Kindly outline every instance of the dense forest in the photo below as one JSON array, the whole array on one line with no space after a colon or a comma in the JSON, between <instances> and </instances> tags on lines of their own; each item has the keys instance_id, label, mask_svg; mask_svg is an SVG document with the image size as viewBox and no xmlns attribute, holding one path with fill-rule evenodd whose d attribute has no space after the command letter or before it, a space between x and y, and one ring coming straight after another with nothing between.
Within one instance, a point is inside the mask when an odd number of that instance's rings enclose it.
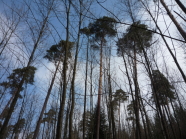
<instances>
[{"instance_id":1,"label":"dense forest","mask_svg":"<svg viewBox=\"0 0 186 139\"><path fill-rule=\"evenodd\" d=\"M0 139L186 139L186 67L185 59L186 57L186 14L186 1L182 0L15 0L0 0Z\"/></svg>"}]
</instances>

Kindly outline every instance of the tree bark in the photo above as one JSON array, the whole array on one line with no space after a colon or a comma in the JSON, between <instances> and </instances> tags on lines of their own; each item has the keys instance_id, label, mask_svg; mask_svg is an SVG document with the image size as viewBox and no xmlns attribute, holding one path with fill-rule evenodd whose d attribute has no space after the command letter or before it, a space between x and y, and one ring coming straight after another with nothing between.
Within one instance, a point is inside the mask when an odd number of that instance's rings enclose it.
<instances>
[{"instance_id":1,"label":"tree bark","mask_svg":"<svg viewBox=\"0 0 186 139\"><path fill-rule=\"evenodd\" d=\"M156 26L159 31L162 38L165 44L173 59L177 67L180 72L185 83L186 83L186 77L181 67L180 66L180 65L177 60L177 59L174 55L166 40L163 35L163 34L156 21L150 11L146 8L145 4L141 1L142 3L145 7L147 11L153 20Z\"/></svg>"},{"instance_id":2,"label":"tree bark","mask_svg":"<svg viewBox=\"0 0 186 139\"><path fill-rule=\"evenodd\" d=\"M63 90L62 99L60 105L59 113L58 115L58 119L56 133L56 139L61 139L62 124L64 112L65 103L66 97L67 81L67 77L66 73L67 74L68 55L68 51L69 47L68 49L69 35L69 26L70 22L69 20L70 12L71 2L69 2L68 5L68 7L66 7L67 20L66 33L66 40L65 55L63 65Z\"/></svg>"},{"instance_id":3,"label":"tree bark","mask_svg":"<svg viewBox=\"0 0 186 139\"><path fill-rule=\"evenodd\" d=\"M26 75L24 74L22 79L19 84L16 93L15 91L15 96L10 105L10 108L7 115L6 119L5 119L0 131L0 138L3 139L4 139L4 137L8 123L10 119L16 104L19 97L19 95L20 93L25 80ZM34 47L31 54L28 62L26 67L29 67L31 64L33 60L34 55L37 47L38 47L39 42L43 35L43 34L48 18L51 11L51 7L53 6L51 6L48 12L46 17L44 18L43 23L41 27L41 29L39 33L39 35L35 44L34 43Z\"/></svg>"},{"instance_id":4,"label":"tree bark","mask_svg":"<svg viewBox=\"0 0 186 139\"><path fill-rule=\"evenodd\" d=\"M133 73L134 71L133 75L134 74L133 80L134 78L135 93L134 109L135 107L134 111L135 109L136 123L136 139L141 139L140 125L139 114L139 99L138 101L139 97L139 91L137 81L137 64L136 53L136 49L134 45L134 64L133 62L134 66Z\"/></svg>"},{"instance_id":5,"label":"tree bark","mask_svg":"<svg viewBox=\"0 0 186 139\"><path fill-rule=\"evenodd\" d=\"M84 107L83 120L83 139L85 139L85 131L86 131L85 126L86 122L85 124L86 120L86 103L87 89L87 83L88 69L88 56L89 50L88 52L89 46L88 48L89 44L88 44L87 45L86 59L86 69L85 73L86 71L85 76L85 88L84 101ZM89 39L88 38L88 43L89 43Z\"/></svg>"},{"instance_id":6,"label":"tree bark","mask_svg":"<svg viewBox=\"0 0 186 139\"><path fill-rule=\"evenodd\" d=\"M72 98L71 98L72 100L69 118L69 139L72 139L73 138L72 134L73 122L73 114L75 102L75 82L76 72L77 62L79 49L80 33L81 26L82 20L82 13L80 13L79 21L78 34L77 43L75 55L75 59L73 73L71 88ZM82 12L81 9L81 4L82 6L81 0L79 1L80 5L80 12Z\"/></svg>"},{"instance_id":7,"label":"tree bark","mask_svg":"<svg viewBox=\"0 0 186 139\"><path fill-rule=\"evenodd\" d=\"M100 112L101 102L102 88L102 66L103 52L103 42L104 36L101 41L100 48L100 71L99 80L98 93L97 108L97 114L96 129L96 135L95 139L99 139L99 135L100 123Z\"/></svg>"},{"instance_id":8,"label":"tree bark","mask_svg":"<svg viewBox=\"0 0 186 139\"><path fill-rule=\"evenodd\" d=\"M180 0L175 0L176 2L185 14L186 14L186 8L182 3Z\"/></svg>"},{"instance_id":9,"label":"tree bark","mask_svg":"<svg viewBox=\"0 0 186 139\"><path fill-rule=\"evenodd\" d=\"M165 0L160 0L161 3L164 7L167 12L167 13L177 28L180 33L186 42L186 33L180 25L176 20L172 14L171 13L164 1Z\"/></svg>"},{"instance_id":10,"label":"tree bark","mask_svg":"<svg viewBox=\"0 0 186 139\"><path fill-rule=\"evenodd\" d=\"M60 64L60 60L57 65L56 69L51 82L50 85L50 86L47 92L47 95L44 102L40 115L35 129L33 139L36 139L38 135L40 126L41 124L43 115L47 105L49 98L49 97L51 93L52 89L55 79L57 72Z\"/></svg>"}]
</instances>

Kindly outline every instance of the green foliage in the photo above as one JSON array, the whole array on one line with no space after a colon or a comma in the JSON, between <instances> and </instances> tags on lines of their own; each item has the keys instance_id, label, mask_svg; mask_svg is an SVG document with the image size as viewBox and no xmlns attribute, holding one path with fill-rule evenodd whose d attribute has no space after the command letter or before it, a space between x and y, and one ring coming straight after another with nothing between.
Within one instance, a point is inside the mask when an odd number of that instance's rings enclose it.
<instances>
[{"instance_id":1,"label":"green foliage","mask_svg":"<svg viewBox=\"0 0 186 139\"><path fill-rule=\"evenodd\" d=\"M116 35L117 32L116 31L114 28L116 23L116 20L113 18L105 16L102 16L104 17L98 19L94 22L89 24L89 28L91 33L94 34L95 34L95 38L100 40L101 39L105 37L107 35L108 37L112 37Z\"/></svg>"},{"instance_id":2,"label":"green foliage","mask_svg":"<svg viewBox=\"0 0 186 139\"><path fill-rule=\"evenodd\" d=\"M30 67L19 68L12 71L14 72L7 78L10 80L8 84L7 85L11 86L18 85L22 79L24 75L24 77L25 83L29 84L33 84L34 80L34 76L36 68L32 66L28 66Z\"/></svg>"},{"instance_id":3,"label":"green foliage","mask_svg":"<svg viewBox=\"0 0 186 139\"><path fill-rule=\"evenodd\" d=\"M24 119L20 119L17 121L18 122L14 124L16 125L9 125L7 128L6 126L5 136L7 137L12 134L19 134L24 127L25 125L25 119L23 118ZM0 129L2 125L2 124L0 121Z\"/></svg>"},{"instance_id":4,"label":"green foliage","mask_svg":"<svg viewBox=\"0 0 186 139\"><path fill-rule=\"evenodd\" d=\"M93 137L94 127L94 117L93 113L89 112L91 111L86 111L85 124L85 133L86 139L89 139L92 135ZM82 130L83 132L83 119L82 119L79 124L81 132Z\"/></svg>"},{"instance_id":5,"label":"green foliage","mask_svg":"<svg viewBox=\"0 0 186 139\"><path fill-rule=\"evenodd\" d=\"M15 125L14 124L14 128L13 132L17 134L18 132L19 134L25 125L25 119L23 118L24 119L19 119Z\"/></svg>"},{"instance_id":6,"label":"green foliage","mask_svg":"<svg viewBox=\"0 0 186 139\"><path fill-rule=\"evenodd\" d=\"M181 137L179 137L185 139L186 137L186 131L185 133L186 125L186 109L181 107L176 104L175 106L174 121L174 125L173 126L178 128L176 128L177 130L177 134L179 134L179 129L178 131L179 127L181 131ZM177 119L177 123L176 121Z\"/></svg>"},{"instance_id":7,"label":"green foliage","mask_svg":"<svg viewBox=\"0 0 186 139\"><path fill-rule=\"evenodd\" d=\"M146 48L150 47L150 43L152 38L152 32L151 32L147 30L148 26L144 24L141 24L139 21L134 23L128 28L127 27L126 33L124 33L122 38L119 38L117 42L118 50L117 49L118 56L121 56L123 52L125 52L127 50L132 50L133 52L134 48L139 52L141 52L142 48Z\"/></svg>"},{"instance_id":8,"label":"green foliage","mask_svg":"<svg viewBox=\"0 0 186 139\"><path fill-rule=\"evenodd\" d=\"M9 81L12 81L12 84L19 82L20 82L24 75L25 77L24 79L26 84L33 84L34 80L34 76L36 69L36 68L32 66L27 66L29 67L20 68L13 70L13 73L7 78L11 80Z\"/></svg>"},{"instance_id":9,"label":"green foliage","mask_svg":"<svg viewBox=\"0 0 186 139\"><path fill-rule=\"evenodd\" d=\"M134 105L132 100L131 103L127 105L128 116L126 120L133 121L135 121L134 112Z\"/></svg>"},{"instance_id":10,"label":"green foliage","mask_svg":"<svg viewBox=\"0 0 186 139\"><path fill-rule=\"evenodd\" d=\"M56 112L54 109L51 109L47 112L49 113L44 113L45 117L46 118L43 118L42 122L54 123L56 119L55 120Z\"/></svg>"},{"instance_id":11,"label":"green foliage","mask_svg":"<svg viewBox=\"0 0 186 139\"><path fill-rule=\"evenodd\" d=\"M113 108L113 110L117 110L117 107L121 104L119 103L124 103L124 100L125 102L128 98L127 93L122 90L123 89L120 89L116 90L116 91L113 95L113 101L112 99L111 104ZM115 116L117 116L116 114Z\"/></svg>"},{"instance_id":12,"label":"green foliage","mask_svg":"<svg viewBox=\"0 0 186 139\"><path fill-rule=\"evenodd\" d=\"M170 84L167 78L158 70L153 70L152 73L153 81L157 96L157 98L160 103L160 105L168 105L169 99L173 100L177 99L175 97L175 92L173 91L174 87ZM155 98L154 100L155 96L153 94L152 97L155 102Z\"/></svg>"},{"instance_id":13,"label":"green foliage","mask_svg":"<svg viewBox=\"0 0 186 139\"><path fill-rule=\"evenodd\" d=\"M49 50L47 50L47 54L43 57L49 60L50 61L55 63L59 61L63 61L65 54L66 41L65 40L61 40L58 44L54 45L51 46ZM68 52L67 54L68 58L71 58L71 51L74 46L74 42L70 42L70 40L67 45L68 45Z\"/></svg>"},{"instance_id":14,"label":"green foliage","mask_svg":"<svg viewBox=\"0 0 186 139\"><path fill-rule=\"evenodd\" d=\"M99 40L106 41L105 38L106 36L111 37L115 36L117 32L115 28L114 29L116 22L117 21L113 18L105 16L102 16L104 17L98 19L94 22L93 23L89 23L88 27L86 27L80 30L82 34L84 34L88 36L90 35L94 35L95 39Z\"/></svg>"},{"instance_id":15,"label":"green foliage","mask_svg":"<svg viewBox=\"0 0 186 139\"><path fill-rule=\"evenodd\" d=\"M104 139L106 139L108 132L108 127L105 113L103 109L101 107L100 116L100 126L99 135L100 133L99 138ZM94 135L95 136L96 136L95 132ZM97 129L95 128L94 128L95 130Z\"/></svg>"},{"instance_id":16,"label":"green foliage","mask_svg":"<svg viewBox=\"0 0 186 139\"><path fill-rule=\"evenodd\" d=\"M153 138L156 139L164 139L164 136L162 131L161 124L160 120L157 114L155 114L154 121L154 125L153 123L152 129L153 133L152 131L153 135Z\"/></svg>"},{"instance_id":17,"label":"green foliage","mask_svg":"<svg viewBox=\"0 0 186 139\"><path fill-rule=\"evenodd\" d=\"M91 33L89 27L84 27L86 28L80 29L80 33L83 34L87 35L85 36L89 36L93 33Z\"/></svg>"},{"instance_id":18,"label":"green foliage","mask_svg":"<svg viewBox=\"0 0 186 139\"><path fill-rule=\"evenodd\" d=\"M96 135L96 119L97 111L97 107L95 107L94 111L91 113L90 111L86 111L85 126L86 132L85 130L86 139L91 139L91 137L95 137ZM108 131L108 127L105 113L104 112L103 108L101 108L100 113L100 128L99 135L100 139L106 139L106 138ZM83 130L83 118L80 122L80 130Z\"/></svg>"},{"instance_id":19,"label":"green foliage","mask_svg":"<svg viewBox=\"0 0 186 139\"><path fill-rule=\"evenodd\" d=\"M8 125L6 128L4 136L6 138L10 138L8 137L12 134L14 127L13 125ZM0 129L2 125L2 124L0 121Z\"/></svg>"},{"instance_id":20,"label":"green foliage","mask_svg":"<svg viewBox=\"0 0 186 139\"><path fill-rule=\"evenodd\" d=\"M8 77L9 81L8 82L4 82L0 83L0 86L2 86L7 89L8 88L10 89L10 93L12 94L15 93L15 92L19 86L20 83L24 76L24 83L27 84L33 84L34 80L34 76L35 74L36 68L32 66L27 66L29 67L20 68L13 70L12 74ZM20 90L22 91L24 89L23 86ZM22 98L21 94L20 96L19 94L19 98Z\"/></svg>"},{"instance_id":21,"label":"green foliage","mask_svg":"<svg viewBox=\"0 0 186 139\"><path fill-rule=\"evenodd\" d=\"M128 99L127 93L122 90L123 89L120 89L116 90L116 91L113 95L113 101L115 101L119 103L122 103Z\"/></svg>"},{"instance_id":22,"label":"green foliage","mask_svg":"<svg viewBox=\"0 0 186 139\"><path fill-rule=\"evenodd\" d=\"M6 108L3 110L4 112L0 114L0 119L2 119L6 118L7 115L9 110L9 106L8 108Z\"/></svg>"}]
</instances>

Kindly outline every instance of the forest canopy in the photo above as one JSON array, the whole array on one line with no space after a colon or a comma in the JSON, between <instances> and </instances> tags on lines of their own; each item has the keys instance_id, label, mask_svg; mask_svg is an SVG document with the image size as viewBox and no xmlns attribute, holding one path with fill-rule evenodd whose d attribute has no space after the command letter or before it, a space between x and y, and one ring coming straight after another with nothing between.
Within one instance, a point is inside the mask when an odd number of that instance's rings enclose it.
<instances>
[{"instance_id":1,"label":"forest canopy","mask_svg":"<svg viewBox=\"0 0 186 139\"><path fill-rule=\"evenodd\" d=\"M0 139L186 139L186 72L185 64L186 40L186 2L182 0L158 0L154 1L142 0L109 0L105 1L93 0L23 0L12 1L1 0L0 5Z\"/></svg>"}]
</instances>

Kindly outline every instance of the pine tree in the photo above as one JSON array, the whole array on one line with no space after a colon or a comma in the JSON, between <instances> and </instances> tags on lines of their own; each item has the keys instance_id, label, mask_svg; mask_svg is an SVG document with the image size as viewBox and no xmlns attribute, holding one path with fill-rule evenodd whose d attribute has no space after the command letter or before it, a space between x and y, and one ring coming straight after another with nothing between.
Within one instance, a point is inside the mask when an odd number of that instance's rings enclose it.
<instances>
[{"instance_id":1,"label":"pine tree","mask_svg":"<svg viewBox=\"0 0 186 139\"><path fill-rule=\"evenodd\" d=\"M88 28L84 28L84 30L81 30L87 34L91 34L93 37L95 41L95 42L99 43L100 49L100 68L99 83L98 92L97 109L97 129L97 137L96 135L95 139L99 139L99 132L100 112L101 103L102 87L102 76L103 56L103 47L106 42L106 37L114 37L116 34L117 33L115 28L116 20L113 18L105 16L102 16L104 17L98 19L94 22L89 24ZM96 46L95 44L94 46Z\"/></svg>"},{"instance_id":2,"label":"pine tree","mask_svg":"<svg viewBox=\"0 0 186 139\"><path fill-rule=\"evenodd\" d=\"M0 117L1 119L6 118L7 115L9 110L9 106L13 99L14 99L15 95L16 92L19 87L19 85L23 76L25 76L25 80L24 84L30 84L32 85L34 81L34 76L36 69L35 67L31 66L27 67L29 68L23 67L25 68L20 68L13 70L12 74L6 78L9 80L1 83L0 84L0 85L4 87L5 88L7 88L5 89L11 93L9 94L13 94L12 95L10 99L6 105L3 111L1 112ZM22 99L22 96L19 92L18 98ZM21 87L20 92L25 88Z\"/></svg>"},{"instance_id":3,"label":"pine tree","mask_svg":"<svg viewBox=\"0 0 186 139\"><path fill-rule=\"evenodd\" d=\"M168 105L168 104L170 100L172 101L176 99L175 95L174 88L170 83L166 77L158 70L153 70L152 73L152 75L154 83L154 87L156 88L157 98L154 96L154 93L152 93L152 98L154 101L155 102L159 101L160 105Z\"/></svg>"},{"instance_id":4,"label":"pine tree","mask_svg":"<svg viewBox=\"0 0 186 139\"><path fill-rule=\"evenodd\" d=\"M86 111L85 124L85 130L86 128L85 135L85 139L91 139L93 137L94 139L97 135L96 129L97 127L97 107L95 107L93 112L91 113L90 111ZM99 135L100 139L107 139L108 130L108 126L106 116L103 108L101 108L100 115L100 124ZM80 130L83 130L83 120L81 120L79 124L80 128Z\"/></svg>"},{"instance_id":5,"label":"pine tree","mask_svg":"<svg viewBox=\"0 0 186 139\"><path fill-rule=\"evenodd\" d=\"M52 78L52 80L50 84L50 87L48 88L47 95L45 99L45 101L42 108L39 118L37 122L37 123L34 133L33 139L36 139L39 132L40 125L42 121L42 118L48 102L50 94L51 94L52 89L56 76L58 70L61 62L63 61L65 53L66 41L62 40L58 43L59 44L53 45L51 46L49 50L47 50L47 52L45 56L43 57L45 58L49 60L49 61L54 63L56 67L54 74ZM74 43L72 42L68 42L69 47L67 55L69 60L71 57L71 51L74 45Z\"/></svg>"},{"instance_id":6,"label":"pine tree","mask_svg":"<svg viewBox=\"0 0 186 139\"><path fill-rule=\"evenodd\" d=\"M134 100L134 107L136 119L136 137L137 139L141 138L140 126L139 113L139 109L140 105L139 101L140 93L138 85L137 70L137 53L141 53L144 49L150 47L151 44L150 44L152 37L152 32L148 31L147 28L148 28L147 25L143 24L142 25L139 21L134 23L128 28L127 27L126 33L124 33L122 38L119 38L117 42L118 50L117 52L119 56L124 56L124 53L128 53L126 54L130 55L132 51L133 52L132 59L133 57L132 61L134 66L133 67L133 77L135 92L135 98L132 96Z\"/></svg>"}]
</instances>

